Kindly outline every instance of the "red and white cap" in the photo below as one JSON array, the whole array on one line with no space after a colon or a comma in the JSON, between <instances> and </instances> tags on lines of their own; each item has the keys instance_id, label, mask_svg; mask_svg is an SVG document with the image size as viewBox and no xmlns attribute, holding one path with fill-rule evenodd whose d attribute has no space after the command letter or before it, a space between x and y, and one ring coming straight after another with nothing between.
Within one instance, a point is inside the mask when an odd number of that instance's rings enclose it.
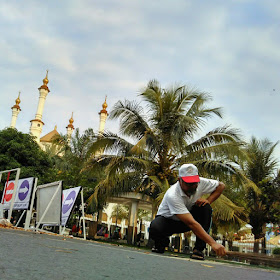
<instances>
[{"instance_id":1,"label":"red and white cap","mask_svg":"<svg viewBox=\"0 0 280 280\"><path fill-rule=\"evenodd\" d=\"M179 169L179 177L181 177L185 183L191 183L200 182L200 179L198 174L198 170L196 166L192 164L183 164Z\"/></svg>"}]
</instances>

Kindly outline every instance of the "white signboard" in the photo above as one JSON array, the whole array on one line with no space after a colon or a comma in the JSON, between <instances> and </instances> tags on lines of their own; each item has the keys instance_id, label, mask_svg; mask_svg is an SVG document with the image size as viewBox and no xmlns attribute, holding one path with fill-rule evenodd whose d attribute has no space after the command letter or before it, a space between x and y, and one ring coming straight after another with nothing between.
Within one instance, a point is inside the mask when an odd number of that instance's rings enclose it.
<instances>
[{"instance_id":1,"label":"white signboard","mask_svg":"<svg viewBox=\"0 0 280 280\"><path fill-rule=\"evenodd\" d=\"M30 198L32 191L32 190L34 183L34 179L32 176L31 178L21 179L18 180L18 187L17 187L13 210L23 210L28 209L29 205ZM3 192L2 201L4 211L5 210L9 210L13 193L14 192L15 182L14 180L10 181L9 181L5 188Z\"/></svg>"},{"instance_id":2,"label":"white signboard","mask_svg":"<svg viewBox=\"0 0 280 280\"><path fill-rule=\"evenodd\" d=\"M74 188L63 190L62 210L61 221L61 225L64 226L65 226L68 220L74 205L77 197L81 189L81 187L76 187Z\"/></svg>"},{"instance_id":3,"label":"white signboard","mask_svg":"<svg viewBox=\"0 0 280 280\"><path fill-rule=\"evenodd\" d=\"M61 217L61 212L62 190L62 181L57 181L49 184L41 185L37 187L37 214L36 218L37 220L37 224L36 229L38 229L41 224L60 225Z\"/></svg>"},{"instance_id":4,"label":"white signboard","mask_svg":"<svg viewBox=\"0 0 280 280\"><path fill-rule=\"evenodd\" d=\"M4 218L3 207L3 206L0 202L0 219Z\"/></svg>"}]
</instances>

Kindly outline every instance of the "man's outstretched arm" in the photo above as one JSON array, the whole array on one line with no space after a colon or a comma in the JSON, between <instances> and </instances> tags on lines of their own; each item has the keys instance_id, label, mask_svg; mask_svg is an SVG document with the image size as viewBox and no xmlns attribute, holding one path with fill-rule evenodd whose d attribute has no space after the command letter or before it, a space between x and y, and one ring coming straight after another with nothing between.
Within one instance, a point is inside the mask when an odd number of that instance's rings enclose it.
<instances>
[{"instance_id":1,"label":"man's outstretched arm","mask_svg":"<svg viewBox=\"0 0 280 280\"><path fill-rule=\"evenodd\" d=\"M211 246L218 256L224 256L226 253L226 251L223 245L217 243L202 227L193 217L190 213L185 213L187 214L177 214L176 216L190 228L196 236Z\"/></svg>"}]
</instances>

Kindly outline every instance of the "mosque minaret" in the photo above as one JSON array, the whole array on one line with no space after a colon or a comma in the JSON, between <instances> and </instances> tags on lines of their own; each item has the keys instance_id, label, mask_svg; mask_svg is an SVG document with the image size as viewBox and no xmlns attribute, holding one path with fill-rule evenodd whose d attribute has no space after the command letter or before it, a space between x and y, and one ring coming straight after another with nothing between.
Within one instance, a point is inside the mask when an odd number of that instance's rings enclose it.
<instances>
[{"instance_id":1,"label":"mosque minaret","mask_svg":"<svg viewBox=\"0 0 280 280\"><path fill-rule=\"evenodd\" d=\"M30 121L31 123L30 130L30 134L35 137L36 142L40 143L40 137L42 130L44 124L42 120L42 117L44 106L46 99L47 96L50 91L47 85L49 81L48 78L48 69L46 75L46 76L43 81L43 85L39 88L39 101L38 103L37 112L34 119Z\"/></svg>"},{"instance_id":2,"label":"mosque minaret","mask_svg":"<svg viewBox=\"0 0 280 280\"><path fill-rule=\"evenodd\" d=\"M54 137L60 136L57 131L57 127L52 131L41 137L42 129L43 131L44 122L42 121L42 117L45 103L47 96L50 91L48 87L49 80L48 79L48 69L45 77L43 80L43 85L38 88L39 92L39 99L37 107L37 111L35 115L35 118L31 120L30 130L29 131L30 135L34 136L34 139L44 151L46 147L51 145ZM99 126L98 133L100 137L104 132L105 127L107 118L109 114L108 115L107 109L108 105L107 104L107 95L103 104L102 103L102 108L99 113L100 118L99 119ZM20 96L20 91L18 97L15 101L15 105L12 108L12 117L10 127L15 129L18 115L21 110L19 104L21 103ZM74 123L73 115L73 111L70 120L69 118L69 123L66 128L66 133L67 141L69 144L74 130L73 121ZM104 151L99 151L96 155L101 155Z\"/></svg>"},{"instance_id":3,"label":"mosque minaret","mask_svg":"<svg viewBox=\"0 0 280 280\"><path fill-rule=\"evenodd\" d=\"M74 122L73 117L73 113L72 111L72 115L70 119L69 118L69 123L67 127L66 126L67 132L67 142L69 143L74 129L73 122Z\"/></svg>"},{"instance_id":4,"label":"mosque minaret","mask_svg":"<svg viewBox=\"0 0 280 280\"><path fill-rule=\"evenodd\" d=\"M99 112L100 118L99 129L99 133L100 135L104 133L104 131L106 120L108 116L107 107L108 106L106 102L107 96L105 97L105 101L102 106L104 108Z\"/></svg>"},{"instance_id":5,"label":"mosque minaret","mask_svg":"<svg viewBox=\"0 0 280 280\"><path fill-rule=\"evenodd\" d=\"M108 106L106 102L107 96L105 97L105 101L102 106L103 109L99 112L100 118L99 126L99 130L98 132L99 136L103 135L105 126L106 120L108 116L108 114L107 110L106 110ZM102 155L103 153L103 149L98 151L95 154L96 157L98 157Z\"/></svg>"},{"instance_id":6,"label":"mosque minaret","mask_svg":"<svg viewBox=\"0 0 280 280\"><path fill-rule=\"evenodd\" d=\"M11 108L12 110L12 116L11 123L10 127L13 128L15 128L16 124L16 122L18 115L21 110L19 105L21 101L20 98L20 91L18 97L15 101L16 104Z\"/></svg>"}]
</instances>

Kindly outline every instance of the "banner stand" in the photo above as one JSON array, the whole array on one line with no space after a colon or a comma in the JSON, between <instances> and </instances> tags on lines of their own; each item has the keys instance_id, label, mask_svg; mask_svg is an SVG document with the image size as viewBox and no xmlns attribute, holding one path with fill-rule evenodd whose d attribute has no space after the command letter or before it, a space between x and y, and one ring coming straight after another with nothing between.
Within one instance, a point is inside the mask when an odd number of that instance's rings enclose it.
<instances>
[{"instance_id":1,"label":"banner stand","mask_svg":"<svg viewBox=\"0 0 280 280\"><path fill-rule=\"evenodd\" d=\"M2 203L0 203L0 220L4 218L4 212ZM1 175L0 174L0 176L1 176Z\"/></svg>"},{"instance_id":2,"label":"banner stand","mask_svg":"<svg viewBox=\"0 0 280 280\"><path fill-rule=\"evenodd\" d=\"M63 226L63 229L62 229L60 234L63 235L64 235L65 230L66 226L67 225Z\"/></svg>"},{"instance_id":3,"label":"banner stand","mask_svg":"<svg viewBox=\"0 0 280 280\"><path fill-rule=\"evenodd\" d=\"M32 215L33 207L35 196L37 190L37 186L38 178L35 178L35 182L34 183L32 195L31 202L29 210L27 210L25 224L24 229L27 230L30 228L31 217Z\"/></svg>"},{"instance_id":4,"label":"banner stand","mask_svg":"<svg viewBox=\"0 0 280 280\"><path fill-rule=\"evenodd\" d=\"M24 210L17 222L18 223L14 226L17 227L18 227L19 224L23 217L26 212L26 210Z\"/></svg>"},{"instance_id":5,"label":"banner stand","mask_svg":"<svg viewBox=\"0 0 280 280\"><path fill-rule=\"evenodd\" d=\"M82 187L80 192L81 196L81 200L82 208L82 212L83 228L83 232L84 238L82 239L86 240L86 232L85 221L84 217L85 219L84 212L84 200L83 193L83 189ZM65 231L66 226L66 222L65 224L60 232L61 235L63 235Z\"/></svg>"},{"instance_id":6,"label":"banner stand","mask_svg":"<svg viewBox=\"0 0 280 280\"><path fill-rule=\"evenodd\" d=\"M86 240L86 230L85 223L84 208L84 204L83 191L83 187L81 190L81 196L82 210L83 225L84 240Z\"/></svg>"},{"instance_id":7,"label":"banner stand","mask_svg":"<svg viewBox=\"0 0 280 280\"><path fill-rule=\"evenodd\" d=\"M12 196L11 201L10 209L8 211L8 220L11 221L11 219L14 203L16 195L16 191L18 186L19 177L21 169L22 168L15 168L15 169L0 171L0 183L1 181L3 172L4 173L9 173L8 175L8 179L9 177L10 172L15 171L16 171L16 174L14 187ZM4 202L5 193L3 193L3 201L1 201L3 210L4 211L4 206L3 208ZM8 183L8 180L7 180L5 188L5 192L6 192L6 188ZM3 214L4 217L4 212Z\"/></svg>"},{"instance_id":8,"label":"banner stand","mask_svg":"<svg viewBox=\"0 0 280 280\"><path fill-rule=\"evenodd\" d=\"M20 172L20 168L15 169L17 170L15 181L14 190L12 196L11 202L10 209L8 212L8 220L11 221L11 218L14 205L15 198L16 196L16 192L18 187L18 183Z\"/></svg>"},{"instance_id":9,"label":"banner stand","mask_svg":"<svg viewBox=\"0 0 280 280\"><path fill-rule=\"evenodd\" d=\"M56 196L58 195L59 191L61 191L62 187L62 181L59 181L51 183L44 185L42 185L41 188L51 186L55 186L56 188L55 192L53 193L51 198L49 202L48 203L46 208L42 214L42 216L40 217L38 222L35 228L36 232L40 230L39 227L40 225L44 224L44 219L48 212ZM61 213L61 206L60 204L60 210L59 210ZM38 206L38 202L37 200L37 204ZM60 196L61 198L61 193ZM61 199L60 202L61 204ZM37 210L38 212L38 209Z\"/></svg>"}]
</instances>

